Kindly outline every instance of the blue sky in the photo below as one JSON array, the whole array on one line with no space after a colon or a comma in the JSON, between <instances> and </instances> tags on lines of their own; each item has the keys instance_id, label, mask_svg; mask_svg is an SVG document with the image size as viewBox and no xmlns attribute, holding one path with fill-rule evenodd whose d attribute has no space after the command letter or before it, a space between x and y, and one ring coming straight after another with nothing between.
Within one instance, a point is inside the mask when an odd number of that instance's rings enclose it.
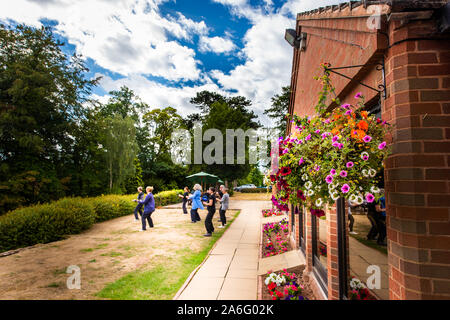
<instances>
[{"instance_id":1,"label":"blue sky","mask_svg":"<svg viewBox=\"0 0 450 320\"><path fill-rule=\"evenodd\" d=\"M82 54L90 70L90 77L102 76L102 80L92 95L101 101L108 100L108 92L126 84L154 109L173 105L183 116L196 111L189 101L199 90L217 91L225 95L242 95L253 101L253 108L263 124L270 125L270 120L261 114L270 104L270 98L281 91L281 87L289 84L292 59L292 49L284 40L284 30L295 26L295 13L340 2L335 0L116 0L16 0L0 2L0 21L4 23L24 23L35 26L52 25L56 34L67 44L65 50Z\"/></svg>"}]
</instances>

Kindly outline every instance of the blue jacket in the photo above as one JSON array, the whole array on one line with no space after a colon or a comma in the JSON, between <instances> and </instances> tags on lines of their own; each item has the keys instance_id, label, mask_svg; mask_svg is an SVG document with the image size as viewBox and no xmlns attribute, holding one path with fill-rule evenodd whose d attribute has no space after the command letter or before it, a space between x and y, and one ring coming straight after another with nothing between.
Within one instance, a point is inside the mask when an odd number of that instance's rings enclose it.
<instances>
[{"instance_id":1,"label":"blue jacket","mask_svg":"<svg viewBox=\"0 0 450 320\"><path fill-rule=\"evenodd\" d=\"M190 199L192 199L192 208L193 210L198 209L204 209L204 208L201 201L201 192L198 190L196 190L193 195L190 196Z\"/></svg>"},{"instance_id":2,"label":"blue jacket","mask_svg":"<svg viewBox=\"0 0 450 320\"><path fill-rule=\"evenodd\" d=\"M144 213L151 213L155 211L155 202L154 197L152 193L149 193L145 198L144 202L140 200L139 203L144 204Z\"/></svg>"}]
</instances>

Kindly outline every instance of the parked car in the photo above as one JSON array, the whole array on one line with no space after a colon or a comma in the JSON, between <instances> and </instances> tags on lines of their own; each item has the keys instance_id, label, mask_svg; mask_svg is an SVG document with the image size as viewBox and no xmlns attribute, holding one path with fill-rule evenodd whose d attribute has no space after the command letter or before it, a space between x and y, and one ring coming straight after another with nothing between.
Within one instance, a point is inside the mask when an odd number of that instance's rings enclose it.
<instances>
[{"instance_id":1,"label":"parked car","mask_svg":"<svg viewBox=\"0 0 450 320\"><path fill-rule=\"evenodd\" d=\"M253 184L244 184L246 185L242 185L234 188L234 191L241 191L242 189L249 188L258 188Z\"/></svg>"}]
</instances>

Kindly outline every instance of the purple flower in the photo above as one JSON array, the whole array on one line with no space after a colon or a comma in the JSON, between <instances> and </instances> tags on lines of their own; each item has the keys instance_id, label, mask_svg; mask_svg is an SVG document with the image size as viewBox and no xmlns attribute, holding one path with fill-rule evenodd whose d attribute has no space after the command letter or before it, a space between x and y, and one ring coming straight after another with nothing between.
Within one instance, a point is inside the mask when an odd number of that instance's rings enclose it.
<instances>
[{"instance_id":1,"label":"purple flower","mask_svg":"<svg viewBox=\"0 0 450 320\"><path fill-rule=\"evenodd\" d=\"M305 141L307 141L311 139L311 134L309 134L305 139Z\"/></svg>"},{"instance_id":2,"label":"purple flower","mask_svg":"<svg viewBox=\"0 0 450 320\"><path fill-rule=\"evenodd\" d=\"M320 170L320 166L316 165L315 170L315 171L319 171Z\"/></svg>"},{"instance_id":3,"label":"purple flower","mask_svg":"<svg viewBox=\"0 0 450 320\"><path fill-rule=\"evenodd\" d=\"M338 136L334 136L332 139L332 142L336 142L340 139L339 138Z\"/></svg>"},{"instance_id":4,"label":"purple flower","mask_svg":"<svg viewBox=\"0 0 450 320\"><path fill-rule=\"evenodd\" d=\"M347 171L343 170L340 172L340 176L344 178L345 177L347 177Z\"/></svg>"},{"instance_id":5,"label":"purple flower","mask_svg":"<svg viewBox=\"0 0 450 320\"><path fill-rule=\"evenodd\" d=\"M340 144L337 142L335 142L331 145L334 147L339 147Z\"/></svg>"},{"instance_id":6,"label":"purple flower","mask_svg":"<svg viewBox=\"0 0 450 320\"><path fill-rule=\"evenodd\" d=\"M363 140L364 142L369 143L372 139L372 137L367 135L363 138Z\"/></svg>"},{"instance_id":7,"label":"purple flower","mask_svg":"<svg viewBox=\"0 0 450 320\"><path fill-rule=\"evenodd\" d=\"M341 105L341 108L345 109L349 109L350 108L350 104L346 103L346 104Z\"/></svg>"},{"instance_id":8,"label":"purple flower","mask_svg":"<svg viewBox=\"0 0 450 320\"><path fill-rule=\"evenodd\" d=\"M383 143L379 144L378 149L381 150L385 148L386 146L386 142L381 142Z\"/></svg>"},{"instance_id":9,"label":"purple flower","mask_svg":"<svg viewBox=\"0 0 450 320\"><path fill-rule=\"evenodd\" d=\"M314 132L317 134L321 133L320 132L320 129L319 129Z\"/></svg>"},{"instance_id":10,"label":"purple flower","mask_svg":"<svg viewBox=\"0 0 450 320\"><path fill-rule=\"evenodd\" d=\"M325 180L326 180L327 183L330 184L333 182L333 176L332 175L328 175Z\"/></svg>"},{"instance_id":11,"label":"purple flower","mask_svg":"<svg viewBox=\"0 0 450 320\"><path fill-rule=\"evenodd\" d=\"M323 140L324 139L327 137L327 133L324 133L321 135Z\"/></svg>"},{"instance_id":12,"label":"purple flower","mask_svg":"<svg viewBox=\"0 0 450 320\"><path fill-rule=\"evenodd\" d=\"M350 161L348 163L347 161L346 167L348 168L352 168L354 165L354 163Z\"/></svg>"},{"instance_id":13,"label":"purple flower","mask_svg":"<svg viewBox=\"0 0 450 320\"><path fill-rule=\"evenodd\" d=\"M360 92L355 95L355 99L358 99L362 97L362 93Z\"/></svg>"},{"instance_id":14,"label":"purple flower","mask_svg":"<svg viewBox=\"0 0 450 320\"><path fill-rule=\"evenodd\" d=\"M288 150L287 148L283 150L282 154L285 154L289 152L289 148Z\"/></svg>"},{"instance_id":15,"label":"purple flower","mask_svg":"<svg viewBox=\"0 0 450 320\"><path fill-rule=\"evenodd\" d=\"M344 193L348 193L350 189L349 185L348 184L344 184L341 189L342 192Z\"/></svg>"},{"instance_id":16,"label":"purple flower","mask_svg":"<svg viewBox=\"0 0 450 320\"><path fill-rule=\"evenodd\" d=\"M368 203L372 203L375 199L375 197L370 193L369 192L366 196L366 199Z\"/></svg>"},{"instance_id":17,"label":"purple flower","mask_svg":"<svg viewBox=\"0 0 450 320\"><path fill-rule=\"evenodd\" d=\"M339 150L340 149L342 149L344 145L340 143L338 145Z\"/></svg>"},{"instance_id":18,"label":"purple flower","mask_svg":"<svg viewBox=\"0 0 450 320\"><path fill-rule=\"evenodd\" d=\"M336 174L336 170L335 169L331 169L330 173L331 175L335 175Z\"/></svg>"},{"instance_id":19,"label":"purple flower","mask_svg":"<svg viewBox=\"0 0 450 320\"><path fill-rule=\"evenodd\" d=\"M352 111L351 110L347 110L345 113L345 115L351 115Z\"/></svg>"}]
</instances>

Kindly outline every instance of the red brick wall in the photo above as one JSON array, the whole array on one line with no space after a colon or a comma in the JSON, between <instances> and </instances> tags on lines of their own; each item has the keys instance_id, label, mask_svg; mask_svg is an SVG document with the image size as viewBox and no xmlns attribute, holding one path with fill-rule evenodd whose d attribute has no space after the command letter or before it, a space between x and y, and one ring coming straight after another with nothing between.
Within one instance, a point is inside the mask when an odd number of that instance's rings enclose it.
<instances>
[{"instance_id":1,"label":"red brick wall","mask_svg":"<svg viewBox=\"0 0 450 320\"><path fill-rule=\"evenodd\" d=\"M393 153L386 163L387 223L389 258L389 282L391 299L450 299L450 224L449 213L450 201L449 186L450 168L450 88L449 84L450 64L450 38L438 40L411 40L415 39L432 39L437 33L435 21L416 21L402 27L399 22L391 23L389 31L391 44L397 43L387 51L387 74L389 95L382 108L382 118L395 125L391 142Z\"/></svg>"}]
</instances>

